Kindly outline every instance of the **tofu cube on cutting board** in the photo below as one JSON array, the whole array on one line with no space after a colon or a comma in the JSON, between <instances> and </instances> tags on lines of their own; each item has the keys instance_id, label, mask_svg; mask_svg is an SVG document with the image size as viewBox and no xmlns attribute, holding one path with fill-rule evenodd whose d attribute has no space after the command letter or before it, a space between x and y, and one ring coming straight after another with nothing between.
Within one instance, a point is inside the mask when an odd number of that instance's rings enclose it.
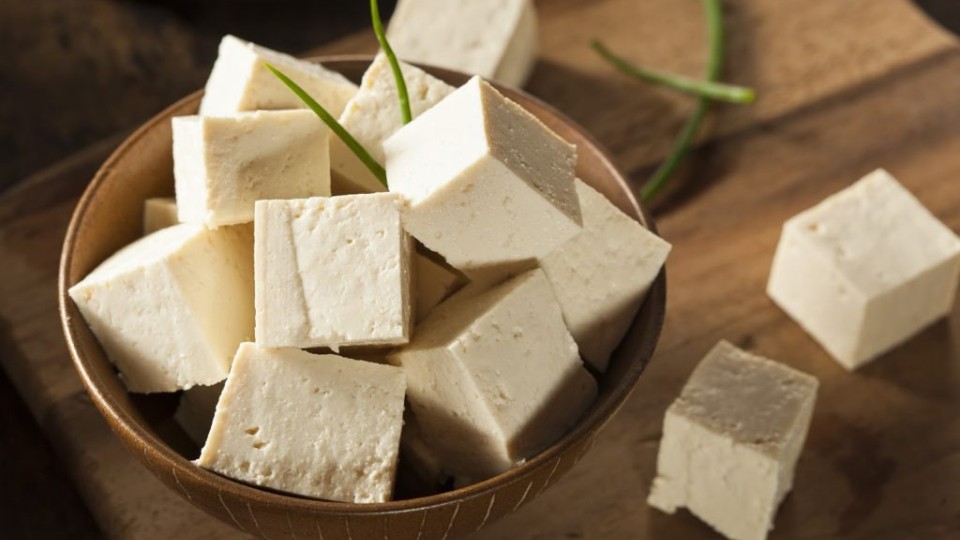
<instances>
[{"instance_id":1,"label":"tofu cube on cutting board","mask_svg":"<svg viewBox=\"0 0 960 540\"><path fill-rule=\"evenodd\" d=\"M347 104L339 120L342 125L369 153L381 166L386 162L382 143L403 126L396 82L388 60L382 52L374 60L365 73L358 92ZM370 171L338 137L331 139L331 162L334 173L333 182L333 194L343 194L384 191L384 187ZM400 62L400 67L407 87L411 114L415 118L433 106L456 89L416 67Z\"/></svg>"},{"instance_id":2,"label":"tofu cube on cutting board","mask_svg":"<svg viewBox=\"0 0 960 540\"><path fill-rule=\"evenodd\" d=\"M601 373L606 370L611 354L623 338L651 285L658 275L671 249L670 245L612 204L604 195L577 178L576 185L583 221L583 231L538 262L553 286L567 326L577 343L582 357Z\"/></svg>"},{"instance_id":3,"label":"tofu cube on cutting board","mask_svg":"<svg viewBox=\"0 0 960 540\"><path fill-rule=\"evenodd\" d=\"M175 198L151 198L144 201L143 228L143 234L148 235L161 229L175 225L179 223L178 213Z\"/></svg>"},{"instance_id":4,"label":"tofu cube on cutting board","mask_svg":"<svg viewBox=\"0 0 960 540\"><path fill-rule=\"evenodd\" d=\"M402 367L407 378L409 404L421 427L425 442L432 448L445 471L464 483L486 479L506 470L548 446L577 421L595 399L597 389L595 381L582 365L575 343L566 328L550 285L541 270L533 270L479 295L455 295L435 309L419 327L411 343L389 354L387 362Z\"/></svg>"},{"instance_id":5,"label":"tofu cube on cutting board","mask_svg":"<svg viewBox=\"0 0 960 540\"><path fill-rule=\"evenodd\" d=\"M254 203L261 199L303 198L330 195L330 171L329 158L330 130L311 111L305 110L243 112L227 117L196 116L173 118L174 170L179 219L183 222L203 224L209 227L252 222L254 215Z\"/></svg>"},{"instance_id":6,"label":"tofu cube on cutting board","mask_svg":"<svg viewBox=\"0 0 960 540\"><path fill-rule=\"evenodd\" d=\"M326 69L318 64L298 59L228 35L221 40L218 56L206 85L199 112L203 116L216 116L231 115L239 112L261 110L305 109L303 102L269 71L264 64L269 63L280 69L333 115L338 116L356 92L357 86L340 74Z\"/></svg>"},{"instance_id":7,"label":"tofu cube on cutting board","mask_svg":"<svg viewBox=\"0 0 960 540\"><path fill-rule=\"evenodd\" d=\"M406 229L429 249L439 254L452 266L464 272L545 256L581 231L581 215L574 183L575 149L520 106L506 98L482 79L474 78L385 141L386 169L391 191L401 193L410 201L406 216Z\"/></svg>"},{"instance_id":8,"label":"tofu cube on cutting board","mask_svg":"<svg viewBox=\"0 0 960 540\"><path fill-rule=\"evenodd\" d=\"M537 21L535 9L532 0L461 0L454 2L447 0L400 0L388 27L387 36L398 56L407 61L443 67L476 75L518 88L525 84L534 66L538 50Z\"/></svg>"},{"instance_id":9,"label":"tofu cube on cutting board","mask_svg":"<svg viewBox=\"0 0 960 540\"><path fill-rule=\"evenodd\" d=\"M721 342L705 357L694 371L679 397L667 410L659 452L657 473L648 501L651 506L672 514L677 508L684 507L731 540L764 540L772 527L777 508L792 487L795 467L805 441L816 399L818 379L778 363L743 351L726 342Z\"/></svg>"},{"instance_id":10,"label":"tofu cube on cutting board","mask_svg":"<svg viewBox=\"0 0 960 540\"><path fill-rule=\"evenodd\" d=\"M336 351L341 346L373 345L378 346L407 344L411 331L411 259L412 241L402 227L403 198L394 192L324 198L257 201L255 225L256 341L260 347L328 347Z\"/></svg>"},{"instance_id":11,"label":"tofu cube on cutting board","mask_svg":"<svg viewBox=\"0 0 960 540\"><path fill-rule=\"evenodd\" d=\"M385 502L392 498L403 417L405 383L402 371L394 367L329 355L315 355L296 349L262 349L249 342L239 346L233 366L218 404L210 433L197 461L200 466L241 481L299 495L337 501L362 503Z\"/></svg>"},{"instance_id":12,"label":"tofu cube on cutting board","mask_svg":"<svg viewBox=\"0 0 960 540\"><path fill-rule=\"evenodd\" d=\"M120 250L68 291L112 363L116 365L128 390L135 393L173 392L199 385L211 385L226 379L237 346L254 334L252 232L249 226L226 227L215 230L189 225L176 225L149 235Z\"/></svg>"},{"instance_id":13,"label":"tofu cube on cutting board","mask_svg":"<svg viewBox=\"0 0 960 540\"><path fill-rule=\"evenodd\" d=\"M853 370L903 342L952 310L960 272L960 238L938 220L911 194L883 169L868 175L850 187L786 222L775 256L767 290L770 297L814 338L845 368Z\"/></svg>"}]
</instances>

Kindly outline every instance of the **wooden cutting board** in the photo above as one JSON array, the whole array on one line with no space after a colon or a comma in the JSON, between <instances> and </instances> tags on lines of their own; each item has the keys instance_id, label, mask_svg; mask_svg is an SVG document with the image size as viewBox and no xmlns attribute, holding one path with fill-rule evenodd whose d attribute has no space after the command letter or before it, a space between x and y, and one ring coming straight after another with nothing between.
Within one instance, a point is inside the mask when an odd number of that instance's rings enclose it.
<instances>
[{"instance_id":1,"label":"wooden cutting board","mask_svg":"<svg viewBox=\"0 0 960 540\"><path fill-rule=\"evenodd\" d=\"M631 399L572 473L516 514L477 533L474 538L664 538L719 538L687 513L667 517L644 504L653 473L663 414L702 355L722 338L817 376L822 386L808 442L798 467L794 491L782 506L771 539L947 539L960 535L960 311L856 374L845 372L764 296L764 285L782 222L880 165L889 169L951 228L960 232L960 43L930 22L906 0L848 0L844 2L797 0L743 0L728 3L728 80L757 87L760 100L750 107L718 107L703 138L668 197L654 205L662 235L676 246L668 263L668 318L658 353ZM114 439L82 390L63 345L55 302L56 268L65 227L80 191L119 139L112 139L32 178L0 197L0 327L4 354L0 360L59 453L100 527L110 538L237 538L242 535L202 514L153 479ZM702 71L705 43L701 3L695 0L556 0L540 2L542 55L528 89L589 128L639 184L664 155L693 104L689 98L633 82L613 72L587 49L587 39L600 35L614 49L643 64L694 75ZM318 52L370 52L375 46L367 34L345 40Z\"/></svg>"}]
</instances>

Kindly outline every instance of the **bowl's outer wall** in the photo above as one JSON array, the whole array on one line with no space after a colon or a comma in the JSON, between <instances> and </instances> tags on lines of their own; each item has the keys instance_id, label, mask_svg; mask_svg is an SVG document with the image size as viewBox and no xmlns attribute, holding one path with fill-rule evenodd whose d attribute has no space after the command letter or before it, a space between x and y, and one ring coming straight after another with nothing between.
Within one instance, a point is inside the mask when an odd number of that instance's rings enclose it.
<instances>
[{"instance_id":1,"label":"bowl's outer wall","mask_svg":"<svg viewBox=\"0 0 960 540\"><path fill-rule=\"evenodd\" d=\"M134 404L117 375L66 292L108 256L140 235L143 199L173 194L171 117L196 113L201 93L196 93L165 110L130 137L106 162L81 199L67 233L61 265L60 299L62 320L70 351L90 395L112 428L143 463L167 485L210 514L252 534L272 538L321 538L325 540L373 538L436 540L467 534L512 512L541 493L575 465L592 444L598 430L624 402L653 353L664 319L666 282L661 274L601 380L598 400L578 425L558 442L523 465L492 479L449 493L429 497L369 505L334 503L304 499L249 487L198 468L163 442ZM622 174L617 171L604 151L580 128L543 103L517 91L500 88L507 95L525 107L565 139L577 145L579 151L578 176L610 198L622 210L652 228L652 222L638 204ZM326 66L358 81L371 58L367 57L335 57L322 60ZM445 70L429 69L452 84L465 82L466 76Z\"/></svg>"}]
</instances>

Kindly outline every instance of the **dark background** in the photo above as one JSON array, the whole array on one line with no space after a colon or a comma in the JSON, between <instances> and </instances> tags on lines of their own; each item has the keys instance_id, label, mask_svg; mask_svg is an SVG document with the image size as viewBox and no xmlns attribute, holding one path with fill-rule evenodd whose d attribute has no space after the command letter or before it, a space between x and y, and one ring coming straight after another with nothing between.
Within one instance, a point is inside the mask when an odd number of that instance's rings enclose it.
<instances>
[{"instance_id":1,"label":"dark background","mask_svg":"<svg viewBox=\"0 0 960 540\"><path fill-rule=\"evenodd\" d=\"M223 33L232 33L260 44L295 54L369 27L368 3L364 0L0 0L0 192L81 150L134 128L170 103L203 86L216 55L216 46ZM97 529L29 413L5 375L0 374L0 538L99 538ZM936 21L960 34L960 0L916 0ZM389 15L396 0L380 0L385 19ZM0 335L0 355L11 345Z\"/></svg>"},{"instance_id":2,"label":"dark background","mask_svg":"<svg viewBox=\"0 0 960 540\"><path fill-rule=\"evenodd\" d=\"M260 44L296 54L369 26L368 2L361 0L0 0L0 188L6 187L48 165L117 132L138 125L170 103L203 86L216 55L217 44L224 33L232 33ZM390 14L395 0L382 0L384 17Z\"/></svg>"}]
</instances>

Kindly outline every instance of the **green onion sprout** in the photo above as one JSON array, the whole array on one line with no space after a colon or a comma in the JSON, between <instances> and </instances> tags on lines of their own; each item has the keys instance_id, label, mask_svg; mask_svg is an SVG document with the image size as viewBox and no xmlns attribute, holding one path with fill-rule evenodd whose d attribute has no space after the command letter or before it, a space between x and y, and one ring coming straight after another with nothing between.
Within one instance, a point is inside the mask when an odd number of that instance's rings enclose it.
<instances>
[{"instance_id":1,"label":"green onion sprout","mask_svg":"<svg viewBox=\"0 0 960 540\"><path fill-rule=\"evenodd\" d=\"M398 93L403 124L405 125L411 122L412 116L408 92L402 72L395 54L386 37L381 19L377 0L370 0L371 19L376 37L390 64L396 83Z\"/></svg>"},{"instance_id":2,"label":"green onion sprout","mask_svg":"<svg viewBox=\"0 0 960 540\"><path fill-rule=\"evenodd\" d=\"M744 104L752 103L756 97L753 89L740 86L699 80L656 70L640 67L615 54L599 40L593 40L590 45L595 51L620 71L626 74L643 81L668 87L678 91L698 96L731 103Z\"/></svg>"},{"instance_id":3,"label":"green onion sprout","mask_svg":"<svg viewBox=\"0 0 960 540\"><path fill-rule=\"evenodd\" d=\"M265 63L265 67L301 99L344 143L360 160L380 182L384 187L388 188L386 173L384 169L342 125L321 105L291 79L269 63Z\"/></svg>"},{"instance_id":4,"label":"green onion sprout","mask_svg":"<svg viewBox=\"0 0 960 540\"><path fill-rule=\"evenodd\" d=\"M648 201L657 195L665 186L673 175L686 154L703 121L710 104L710 99L705 97L699 97L692 116L688 119L670 152L641 190L641 198ZM724 43L724 28L722 4L720 0L703 0L708 29L708 39L709 55L707 60L705 80L716 83L722 70L725 52Z\"/></svg>"}]
</instances>

